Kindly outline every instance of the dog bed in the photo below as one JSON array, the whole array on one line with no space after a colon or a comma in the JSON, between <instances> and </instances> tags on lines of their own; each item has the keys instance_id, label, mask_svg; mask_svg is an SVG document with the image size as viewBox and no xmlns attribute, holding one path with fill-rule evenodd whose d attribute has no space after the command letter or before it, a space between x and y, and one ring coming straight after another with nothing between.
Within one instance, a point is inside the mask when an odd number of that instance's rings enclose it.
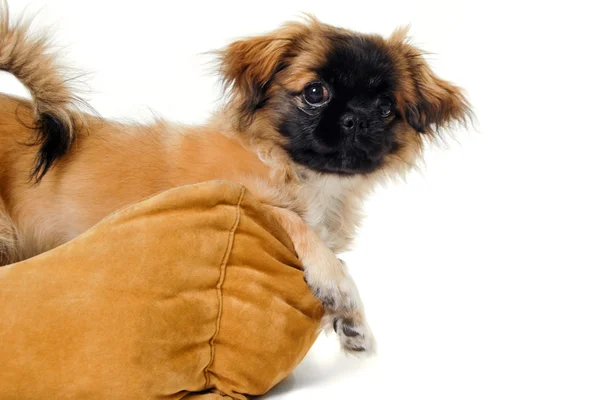
<instances>
[{"instance_id":1,"label":"dog bed","mask_svg":"<svg viewBox=\"0 0 600 400\"><path fill-rule=\"evenodd\" d=\"M248 396L263 394L288 375L303 358L318 335L322 307L306 285L290 239L276 221L244 187L230 182L214 181L173 189L119 211L71 242L28 260L0 268L0 398L5 400L44 399L244 399Z\"/></svg>"}]
</instances>

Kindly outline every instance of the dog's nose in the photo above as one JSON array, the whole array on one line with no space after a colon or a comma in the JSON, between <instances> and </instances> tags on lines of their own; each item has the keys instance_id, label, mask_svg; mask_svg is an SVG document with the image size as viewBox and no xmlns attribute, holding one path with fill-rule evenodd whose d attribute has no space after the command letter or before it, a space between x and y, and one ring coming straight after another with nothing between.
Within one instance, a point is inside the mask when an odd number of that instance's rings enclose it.
<instances>
[{"instance_id":1,"label":"dog's nose","mask_svg":"<svg viewBox=\"0 0 600 400\"><path fill-rule=\"evenodd\" d=\"M362 116L359 116L354 113L348 113L342 115L341 122L342 128L346 133L350 134L355 133L357 129L364 129L368 127L368 123L366 118Z\"/></svg>"}]
</instances>

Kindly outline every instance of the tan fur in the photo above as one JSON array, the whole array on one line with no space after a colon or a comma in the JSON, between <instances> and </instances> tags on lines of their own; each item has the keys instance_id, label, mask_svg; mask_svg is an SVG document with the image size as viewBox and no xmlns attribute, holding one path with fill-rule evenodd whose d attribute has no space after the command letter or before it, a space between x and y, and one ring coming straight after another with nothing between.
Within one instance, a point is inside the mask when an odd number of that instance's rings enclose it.
<instances>
[{"instance_id":1,"label":"tan fur","mask_svg":"<svg viewBox=\"0 0 600 400\"><path fill-rule=\"evenodd\" d=\"M1 202L0 203L0 266L14 262L20 258L18 252L16 231Z\"/></svg>"},{"instance_id":2,"label":"tan fur","mask_svg":"<svg viewBox=\"0 0 600 400\"><path fill-rule=\"evenodd\" d=\"M275 128L283 116L268 104L259 109L251 109L258 95L257 88L266 88L268 96L275 96L281 90L298 90L315 78L313 69L321 63L328 49L327 35L334 32L351 34L309 18L305 23L289 23L271 34L234 42L220 53L222 74L231 91L230 101L207 125L196 127L181 126L159 121L151 125L125 125L88 115L72 118L69 93L42 41L29 41L19 29L7 32L5 21L0 32L0 48L10 56L0 52L0 60L13 60L8 68L32 90L34 103L0 95L0 263L35 255L74 238L106 216L122 207L175 186L217 179L239 182L270 207L289 234L305 269L308 283L325 304L331 320L341 323L338 333L346 351L372 350L373 343L357 290L345 267L335 254L348 248L361 218L360 209L362 200L378 181L407 172L421 154L423 136L403 123L396 133L401 149L387 157L384 167L370 175L344 177L320 174L294 163L282 147L283 139ZM461 90L436 77L425 63L417 49L405 43L405 33L397 32L388 41L376 38L396 55L402 87L396 95L399 104L411 104L426 124L444 125L463 116L468 109ZM28 173L36 157L37 146L23 146L23 139L35 134L35 121L42 109L71 117L76 146L53 166L38 186L30 183ZM349 327L358 335L346 335ZM19 69L17 65L28 65L27 70Z\"/></svg>"},{"instance_id":3,"label":"tan fur","mask_svg":"<svg viewBox=\"0 0 600 400\"><path fill-rule=\"evenodd\" d=\"M50 44L47 38L43 36L33 38L30 32L30 23L22 20L15 24L10 21L8 7L5 0L0 0L0 69L9 72L19 79L30 92L33 99L32 107L34 126L38 126L40 118L49 115L65 127L65 146L69 147L75 139L75 120L79 113L77 107L78 103L83 103L73 93L66 78L64 69L60 66L50 48ZM34 177L40 178L45 169L39 155L33 169ZM33 135L39 142L43 139L37 135Z\"/></svg>"}]
</instances>

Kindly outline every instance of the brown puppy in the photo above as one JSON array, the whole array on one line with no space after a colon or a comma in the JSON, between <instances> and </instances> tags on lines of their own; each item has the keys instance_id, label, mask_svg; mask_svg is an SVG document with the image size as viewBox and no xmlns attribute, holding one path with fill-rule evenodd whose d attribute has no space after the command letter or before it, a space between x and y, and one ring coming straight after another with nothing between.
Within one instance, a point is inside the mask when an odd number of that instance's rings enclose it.
<instances>
[{"instance_id":1,"label":"brown puppy","mask_svg":"<svg viewBox=\"0 0 600 400\"><path fill-rule=\"evenodd\" d=\"M397 30L389 39L339 29L310 18L303 22L289 23L269 34L235 42L220 52L220 70L231 97L206 126L189 127L160 122L147 126L119 124L76 111L76 101L52 56L48 54L44 40L34 40L26 35L26 26L10 26L5 8L0 20L0 69L11 72L31 90L32 102L0 95L0 265L38 254L74 238L116 209L175 186L217 179L240 182L272 209L291 237L305 269L307 282L324 304L345 349L356 352L372 350L373 341L365 319L356 286L336 254L347 248L359 223L361 199L379 180L405 173L420 154L424 140L455 121L463 122L470 112L462 90L433 74L419 50L406 42L405 30Z\"/></svg>"}]
</instances>

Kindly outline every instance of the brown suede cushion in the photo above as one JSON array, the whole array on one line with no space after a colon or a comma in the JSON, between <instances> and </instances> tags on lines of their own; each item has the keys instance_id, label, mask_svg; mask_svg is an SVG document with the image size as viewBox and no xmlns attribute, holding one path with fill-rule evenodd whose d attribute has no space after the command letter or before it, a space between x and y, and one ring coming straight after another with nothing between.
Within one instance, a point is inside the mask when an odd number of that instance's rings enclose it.
<instances>
[{"instance_id":1,"label":"brown suede cushion","mask_svg":"<svg viewBox=\"0 0 600 400\"><path fill-rule=\"evenodd\" d=\"M225 397L239 399L264 393L289 374L305 355L317 336L322 307L306 285L290 240L271 215L240 185L215 181L173 189L115 213L78 238L54 250L23 262L0 268L0 399L179 399L187 396L205 400Z\"/></svg>"}]
</instances>

